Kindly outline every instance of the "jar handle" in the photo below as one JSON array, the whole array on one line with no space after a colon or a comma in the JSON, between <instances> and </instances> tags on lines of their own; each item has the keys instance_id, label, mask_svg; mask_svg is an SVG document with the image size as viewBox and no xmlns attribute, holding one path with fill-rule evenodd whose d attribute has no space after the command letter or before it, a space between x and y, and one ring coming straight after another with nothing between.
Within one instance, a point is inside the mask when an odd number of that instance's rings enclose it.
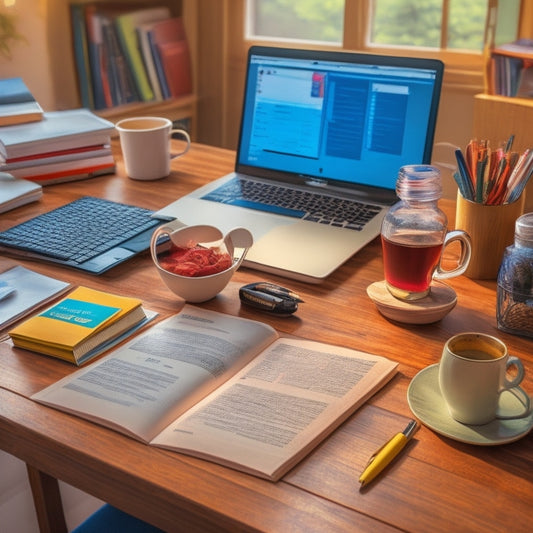
<instances>
[{"instance_id":1,"label":"jar handle","mask_svg":"<svg viewBox=\"0 0 533 533\"><path fill-rule=\"evenodd\" d=\"M461 230L455 230L447 233L443 245L443 250L441 254L441 258L433 276L434 279L446 279L458 276L465 272L470 262L472 246L470 236L465 232ZM444 248L453 242L459 242L461 246L461 252L457 267L451 270L443 270L441 266L442 259L444 252Z\"/></svg>"}]
</instances>

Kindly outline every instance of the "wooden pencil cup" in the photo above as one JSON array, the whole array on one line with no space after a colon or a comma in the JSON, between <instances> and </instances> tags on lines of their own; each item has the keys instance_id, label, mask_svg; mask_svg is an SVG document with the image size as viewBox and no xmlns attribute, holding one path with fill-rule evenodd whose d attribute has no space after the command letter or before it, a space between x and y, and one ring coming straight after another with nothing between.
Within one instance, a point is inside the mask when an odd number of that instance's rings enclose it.
<instances>
[{"instance_id":1,"label":"wooden pencil cup","mask_svg":"<svg viewBox=\"0 0 533 533\"><path fill-rule=\"evenodd\" d=\"M469 265L465 272L466 276L473 279L496 279L505 248L514 242L515 221L523 212L525 200L524 193L514 203L499 205L486 205L466 200L458 191L457 200L455 228L464 230L470 235L472 243L472 253Z\"/></svg>"}]
</instances>

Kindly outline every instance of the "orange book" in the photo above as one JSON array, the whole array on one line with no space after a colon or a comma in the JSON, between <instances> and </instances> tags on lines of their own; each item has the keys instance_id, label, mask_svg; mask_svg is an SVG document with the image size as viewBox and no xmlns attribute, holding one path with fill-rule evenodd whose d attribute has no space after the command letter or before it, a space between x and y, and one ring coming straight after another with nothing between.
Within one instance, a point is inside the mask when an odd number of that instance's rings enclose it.
<instances>
[{"instance_id":1,"label":"orange book","mask_svg":"<svg viewBox=\"0 0 533 533\"><path fill-rule=\"evenodd\" d=\"M192 92L192 82L190 52L181 16L161 21L153 26L151 31L152 35L152 40L159 55L164 72L170 94L173 97L178 97Z\"/></svg>"}]
</instances>

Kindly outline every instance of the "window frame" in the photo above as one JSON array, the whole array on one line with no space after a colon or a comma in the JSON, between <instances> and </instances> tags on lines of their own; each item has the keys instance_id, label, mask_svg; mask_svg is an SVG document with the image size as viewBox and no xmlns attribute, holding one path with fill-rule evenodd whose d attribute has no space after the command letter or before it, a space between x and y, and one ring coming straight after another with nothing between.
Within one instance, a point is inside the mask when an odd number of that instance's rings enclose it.
<instances>
[{"instance_id":1,"label":"window frame","mask_svg":"<svg viewBox=\"0 0 533 533\"><path fill-rule=\"evenodd\" d=\"M367 0L345 0L343 38L343 42L339 44L329 43L315 43L293 39L284 39L263 37L252 39L248 38L244 31L244 40L249 45L258 43L278 45L282 44L299 45L308 48L326 48L346 50L353 50L386 55L404 55L414 57L426 57L440 59L446 65L445 84L458 90L463 89L469 91L475 90L483 91L484 73L486 62L486 55L482 52L467 51L442 48L429 48L398 46L387 46L370 44L368 38L370 29L371 3ZM533 0L521 0L521 22L518 31L518 36L528 36L533 37ZM243 17L246 21L247 1L242 0ZM489 9L498 5L498 0L488 0ZM449 0L443 0L443 11L449 10Z\"/></svg>"}]
</instances>

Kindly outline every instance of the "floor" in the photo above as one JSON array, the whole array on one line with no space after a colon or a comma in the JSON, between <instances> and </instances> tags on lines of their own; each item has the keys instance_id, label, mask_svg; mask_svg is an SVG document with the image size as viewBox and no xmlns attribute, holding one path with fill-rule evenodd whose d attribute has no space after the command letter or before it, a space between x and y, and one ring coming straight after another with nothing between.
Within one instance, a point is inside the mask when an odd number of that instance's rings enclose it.
<instances>
[{"instance_id":1,"label":"floor","mask_svg":"<svg viewBox=\"0 0 533 533\"><path fill-rule=\"evenodd\" d=\"M30 487L27 478L25 464L13 456L0 451L0 533L39 533L39 530L33 504ZM66 484L60 482L60 487L67 525L70 531L102 505L101 501Z\"/></svg>"}]
</instances>

